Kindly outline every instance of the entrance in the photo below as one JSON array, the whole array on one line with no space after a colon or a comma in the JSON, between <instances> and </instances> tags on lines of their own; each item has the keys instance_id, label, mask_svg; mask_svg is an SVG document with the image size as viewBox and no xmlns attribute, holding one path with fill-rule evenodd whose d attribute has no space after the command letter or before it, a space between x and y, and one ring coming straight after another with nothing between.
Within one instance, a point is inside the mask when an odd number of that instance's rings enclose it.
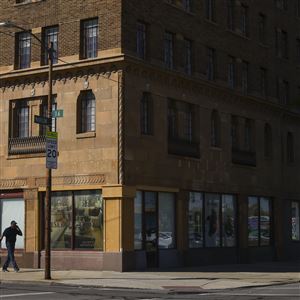
<instances>
[{"instance_id":1,"label":"entrance","mask_svg":"<svg viewBox=\"0 0 300 300\"><path fill-rule=\"evenodd\" d=\"M158 225L157 200L157 196L155 192L145 192L144 220L145 232L144 230L145 238L144 236L146 254L147 264L148 268L158 267Z\"/></svg>"}]
</instances>

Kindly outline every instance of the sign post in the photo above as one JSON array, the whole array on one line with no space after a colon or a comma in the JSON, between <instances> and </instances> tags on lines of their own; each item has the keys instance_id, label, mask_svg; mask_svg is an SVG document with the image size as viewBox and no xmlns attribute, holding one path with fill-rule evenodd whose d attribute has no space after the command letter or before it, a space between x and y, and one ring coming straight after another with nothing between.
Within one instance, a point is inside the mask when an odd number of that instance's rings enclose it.
<instances>
[{"instance_id":1,"label":"sign post","mask_svg":"<svg viewBox=\"0 0 300 300\"><path fill-rule=\"evenodd\" d=\"M57 152L58 154L57 147L57 142L58 134L57 132L53 132L47 131L46 136L46 168L49 169L57 169Z\"/></svg>"}]
</instances>

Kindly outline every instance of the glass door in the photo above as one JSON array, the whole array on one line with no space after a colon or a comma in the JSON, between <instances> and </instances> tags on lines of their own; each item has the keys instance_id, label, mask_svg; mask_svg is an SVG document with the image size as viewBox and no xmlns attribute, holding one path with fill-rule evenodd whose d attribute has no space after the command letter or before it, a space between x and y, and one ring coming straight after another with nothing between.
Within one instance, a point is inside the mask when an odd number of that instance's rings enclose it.
<instances>
[{"instance_id":1,"label":"glass door","mask_svg":"<svg viewBox=\"0 0 300 300\"><path fill-rule=\"evenodd\" d=\"M158 266L158 242L157 244L158 238L158 224L157 201L157 194L154 192L145 192L144 220L145 232L144 231L145 237L144 236L147 263L147 267L149 268Z\"/></svg>"}]
</instances>

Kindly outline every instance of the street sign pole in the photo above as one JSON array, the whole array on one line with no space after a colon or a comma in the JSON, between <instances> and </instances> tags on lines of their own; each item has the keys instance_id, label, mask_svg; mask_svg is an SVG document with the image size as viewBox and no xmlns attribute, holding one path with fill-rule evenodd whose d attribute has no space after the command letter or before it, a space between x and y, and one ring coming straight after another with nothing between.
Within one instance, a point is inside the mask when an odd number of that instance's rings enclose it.
<instances>
[{"instance_id":1,"label":"street sign pole","mask_svg":"<svg viewBox=\"0 0 300 300\"><path fill-rule=\"evenodd\" d=\"M45 271L44 278L50 280L51 278L51 192L52 176L52 172L51 168L46 168L46 186L45 207L46 205L45 214ZM48 84L49 89L48 91L47 116L50 120L52 113L51 115L52 107L52 80L53 58L53 44L51 41L48 51L48 61L49 67ZM52 123L48 124L49 132L53 131L52 130Z\"/></svg>"}]
</instances>

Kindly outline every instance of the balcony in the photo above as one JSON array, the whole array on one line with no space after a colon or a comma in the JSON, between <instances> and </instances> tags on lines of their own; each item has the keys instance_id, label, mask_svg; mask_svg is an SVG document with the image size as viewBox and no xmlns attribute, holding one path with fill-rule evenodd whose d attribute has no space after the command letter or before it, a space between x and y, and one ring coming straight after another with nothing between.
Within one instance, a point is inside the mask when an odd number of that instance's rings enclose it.
<instances>
[{"instance_id":1,"label":"balcony","mask_svg":"<svg viewBox=\"0 0 300 300\"><path fill-rule=\"evenodd\" d=\"M169 139L168 142L168 153L170 154L184 156L198 158L200 157L199 144L199 142L190 142L185 140L175 139Z\"/></svg>"},{"instance_id":2,"label":"balcony","mask_svg":"<svg viewBox=\"0 0 300 300\"><path fill-rule=\"evenodd\" d=\"M251 151L246 151L242 150L232 149L232 163L237 164L251 166L256 166L256 153Z\"/></svg>"},{"instance_id":3,"label":"balcony","mask_svg":"<svg viewBox=\"0 0 300 300\"><path fill-rule=\"evenodd\" d=\"M9 138L8 145L8 155L15 155L28 154L43 153L45 152L46 142L46 137L44 136L33 136L29 137L23 137Z\"/></svg>"}]
</instances>

